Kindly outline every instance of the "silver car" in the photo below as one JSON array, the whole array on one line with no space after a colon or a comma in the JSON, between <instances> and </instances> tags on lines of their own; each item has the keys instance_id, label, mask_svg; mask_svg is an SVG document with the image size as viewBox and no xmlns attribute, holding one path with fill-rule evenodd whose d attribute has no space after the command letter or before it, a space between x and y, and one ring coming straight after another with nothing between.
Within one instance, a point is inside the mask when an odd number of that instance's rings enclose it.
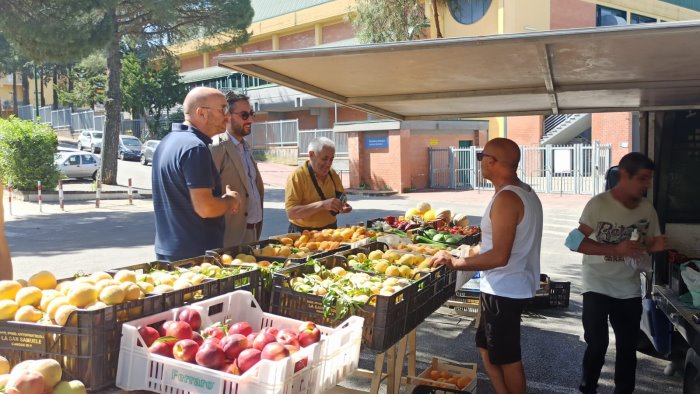
<instances>
[{"instance_id":1,"label":"silver car","mask_svg":"<svg viewBox=\"0 0 700 394\"><path fill-rule=\"evenodd\" d=\"M143 145L143 149L140 157L140 161L142 165L147 165L151 162L156 148L160 142L160 140L147 140Z\"/></svg>"},{"instance_id":2,"label":"silver car","mask_svg":"<svg viewBox=\"0 0 700 394\"><path fill-rule=\"evenodd\" d=\"M87 148L93 153L97 153L100 152L102 143L103 133L97 130L85 130L81 132L77 144L78 151Z\"/></svg>"},{"instance_id":3,"label":"silver car","mask_svg":"<svg viewBox=\"0 0 700 394\"><path fill-rule=\"evenodd\" d=\"M100 160L99 156L90 153L74 152L60 152L55 155L55 167L67 178L91 178L95 180L97 176L97 171L99 170Z\"/></svg>"}]
</instances>

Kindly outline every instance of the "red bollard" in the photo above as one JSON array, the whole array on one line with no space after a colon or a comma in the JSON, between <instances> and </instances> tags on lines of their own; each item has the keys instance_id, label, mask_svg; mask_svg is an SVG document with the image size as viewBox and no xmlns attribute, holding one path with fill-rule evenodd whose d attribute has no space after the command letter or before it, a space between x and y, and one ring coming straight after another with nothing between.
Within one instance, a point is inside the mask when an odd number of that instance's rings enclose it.
<instances>
[{"instance_id":1,"label":"red bollard","mask_svg":"<svg viewBox=\"0 0 700 394\"><path fill-rule=\"evenodd\" d=\"M8 185L8 197L9 213L11 216L13 215L12 210L12 190L13 192L11 181L10 181Z\"/></svg>"},{"instance_id":2,"label":"red bollard","mask_svg":"<svg viewBox=\"0 0 700 394\"><path fill-rule=\"evenodd\" d=\"M131 205L133 204L132 195L132 178L129 178L128 181L128 197L129 205Z\"/></svg>"},{"instance_id":3,"label":"red bollard","mask_svg":"<svg viewBox=\"0 0 700 394\"><path fill-rule=\"evenodd\" d=\"M38 181L38 199L39 211L42 212L42 190L41 181Z\"/></svg>"},{"instance_id":4,"label":"red bollard","mask_svg":"<svg viewBox=\"0 0 700 394\"><path fill-rule=\"evenodd\" d=\"M60 208L63 212L64 210L64 202L63 185L62 180L59 180L59 198Z\"/></svg>"}]
</instances>

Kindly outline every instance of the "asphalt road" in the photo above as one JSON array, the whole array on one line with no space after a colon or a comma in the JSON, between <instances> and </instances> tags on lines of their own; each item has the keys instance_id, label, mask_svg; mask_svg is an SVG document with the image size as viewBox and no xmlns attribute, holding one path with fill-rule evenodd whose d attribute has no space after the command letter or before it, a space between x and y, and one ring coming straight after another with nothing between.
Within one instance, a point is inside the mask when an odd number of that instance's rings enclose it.
<instances>
[{"instance_id":1,"label":"asphalt road","mask_svg":"<svg viewBox=\"0 0 700 394\"><path fill-rule=\"evenodd\" d=\"M92 203L70 203L62 213L55 204L44 204L44 213L39 214L35 204L14 203L14 217L9 217L6 208L6 226L16 277L24 278L41 269L49 269L62 278L81 271L90 272L150 261L155 258L153 250L154 228L151 201L138 199L131 207L124 201L104 201L101 209L95 209ZM583 196L542 196L545 215L541 272L549 274L554 281L571 281L571 302L569 308L534 310L523 316L522 343L529 393L575 393L580 373L580 364L585 344L582 339L580 281L580 255L569 252L563 245L566 234L574 227L587 198ZM424 369L432 356L437 355L463 362L479 362L479 394L492 392L474 346L474 328L471 320L437 312L418 327L418 370ZM422 200L469 214L472 223L478 223L490 196L489 192L470 191L457 193L439 192L368 198L352 196L353 213L339 217L340 224L357 223L366 219L399 214ZM666 377L663 373L665 361L639 354L637 393L681 393L681 377ZM266 190L264 236L283 233L287 227L282 188ZM600 393L613 393L614 337L611 331L610 349L601 379ZM147 173L151 167L143 167L137 162L120 162L119 177ZM371 369L374 363L370 353L362 353L361 367ZM350 379L345 385L367 389L367 381Z\"/></svg>"}]
</instances>

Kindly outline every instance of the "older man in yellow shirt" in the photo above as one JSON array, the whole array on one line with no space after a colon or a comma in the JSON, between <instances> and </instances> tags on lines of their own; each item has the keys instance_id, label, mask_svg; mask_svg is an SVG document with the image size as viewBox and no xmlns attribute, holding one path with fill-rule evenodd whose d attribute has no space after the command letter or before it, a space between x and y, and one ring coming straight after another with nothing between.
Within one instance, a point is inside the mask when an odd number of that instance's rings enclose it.
<instances>
[{"instance_id":1,"label":"older man in yellow shirt","mask_svg":"<svg viewBox=\"0 0 700 394\"><path fill-rule=\"evenodd\" d=\"M312 140L308 147L309 160L299 167L289 176L285 189L285 206L290 223L289 232L300 232L304 230L313 230L337 227L336 214L351 212L352 208L346 201L346 195L339 176L332 168L335 152L335 145L333 141L324 137Z\"/></svg>"}]
</instances>

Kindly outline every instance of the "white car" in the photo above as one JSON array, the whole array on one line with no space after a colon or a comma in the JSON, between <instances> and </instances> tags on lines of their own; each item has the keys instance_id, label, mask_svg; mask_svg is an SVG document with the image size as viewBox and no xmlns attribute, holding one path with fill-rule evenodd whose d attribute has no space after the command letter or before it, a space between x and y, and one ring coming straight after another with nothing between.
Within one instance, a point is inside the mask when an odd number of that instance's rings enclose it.
<instances>
[{"instance_id":1,"label":"white car","mask_svg":"<svg viewBox=\"0 0 700 394\"><path fill-rule=\"evenodd\" d=\"M60 152L55 155L55 167L67 178L89 178L96 179L100 164L100 157L92 153L74 152L63 152Z\"/></svg>"},{"instance_id":2,"label":"white car","mask_svg":"<svg viewBox=\"0 0 700 394\"><path fill-rule=\"evenodd\" d=\"M77 145L78 150L82 150L88 148L92 153L96 153L100 152L102 143L103 133L97 130L85 130L80 133Z\"/></svg>"}]
</instances>

